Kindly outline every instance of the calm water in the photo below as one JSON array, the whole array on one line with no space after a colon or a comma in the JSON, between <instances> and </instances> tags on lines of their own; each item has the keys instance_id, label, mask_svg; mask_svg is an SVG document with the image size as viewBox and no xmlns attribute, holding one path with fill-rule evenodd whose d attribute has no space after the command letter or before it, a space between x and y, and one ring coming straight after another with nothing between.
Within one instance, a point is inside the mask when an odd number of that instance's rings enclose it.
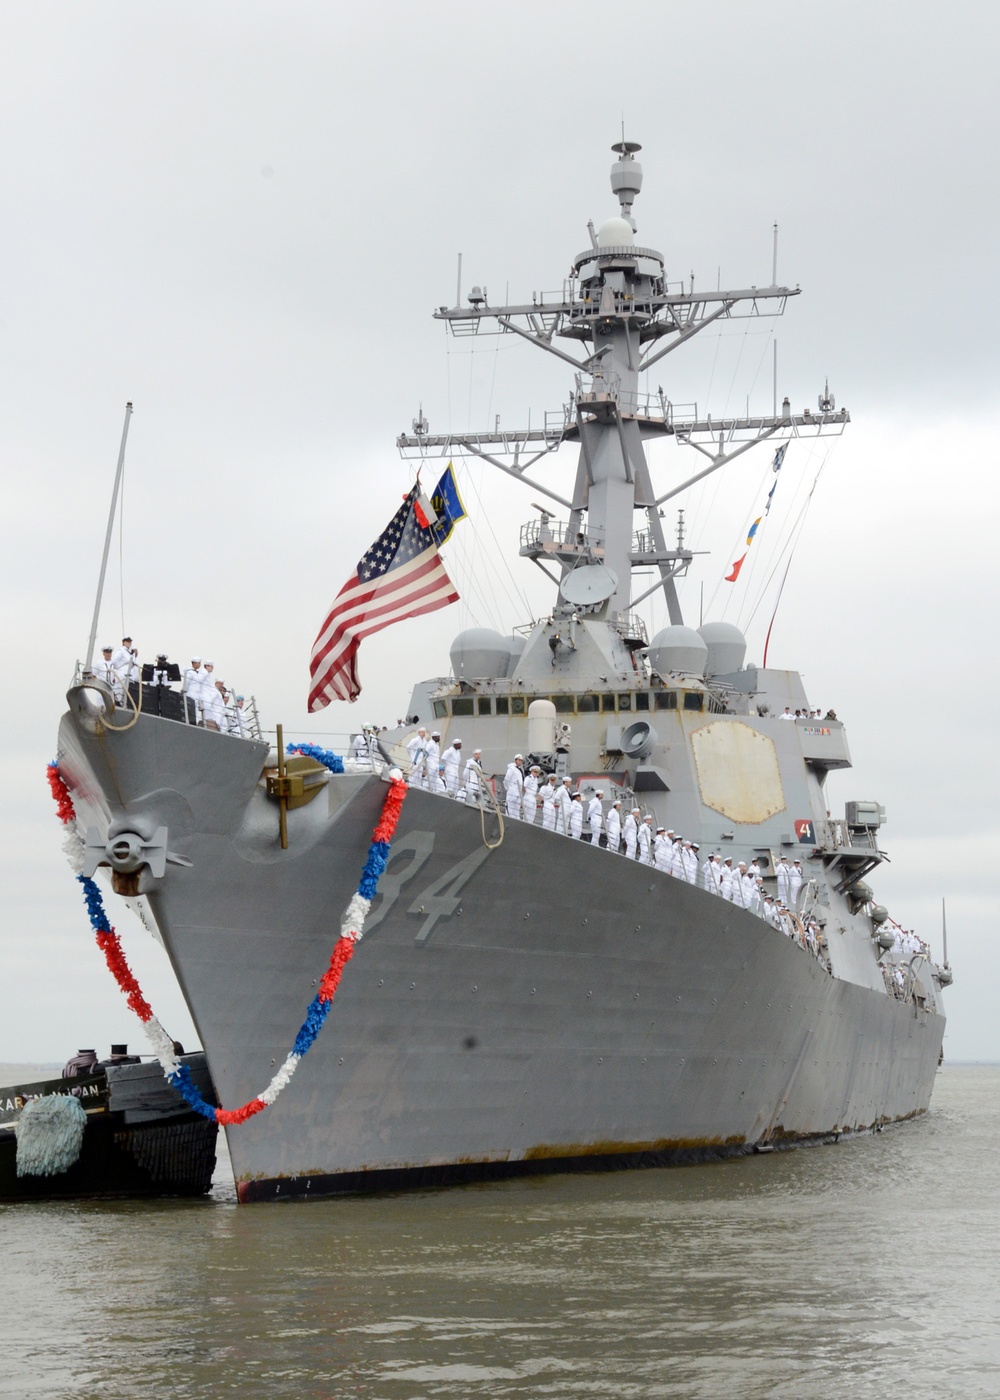
<instances>
[{"instance_id":1,"label":"calm water","mask_svg":"<svg viewBox=\"0 0 1000 1400\"><path fill-rule=\"evenodd\" d=\"M1000 1206L996 1168L1000 1151L1000 1067L953 1067L940 1073L930 1117L871 1138L707 1167L538 1179L397 1196L237 1208L225 1181L206 1202L0 1206L4 1350L0 1394L21 1397L357 1397L361 1400L421 1400L425 1397L793 1397L797 1400L1000 1395Z\"/></svg>"}]
</instances>

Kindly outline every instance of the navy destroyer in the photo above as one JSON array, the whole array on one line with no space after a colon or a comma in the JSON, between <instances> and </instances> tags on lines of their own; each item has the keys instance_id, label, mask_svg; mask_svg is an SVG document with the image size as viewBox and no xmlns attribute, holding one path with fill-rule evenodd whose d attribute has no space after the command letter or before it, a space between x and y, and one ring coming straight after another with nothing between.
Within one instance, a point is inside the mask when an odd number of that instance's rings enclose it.
<instances>
[{"instance_id":1,"label":"navy destroyer","mask_svg":"<svg viewBox=\"0 0 1000 1400\"><path fill-rule=\"evenodd\" d=\"M341 773L255 737L237 738L194 723L187 707L151 713L79 667L59 733L58 766L71 794L90 872L103 868L166 949L199 1032L221 1103L244 1104L280 1067L352 897L394 767L412 776L379 892L328 1022L288 1088L259 1115L227 1131L239 1196L249 1201L583 1166L640 1165L765 1150L879 1127L926 1112L943 1041L942 988L952 976L924 947L895 937L866 880L880 863L881 806L865 799L848 803L843 818L827 812L826 775L852 765L843 723L812 710L799 674L747 662L745 637L730 623L685 626L675 585L694 557L682 538L666 539L661 507L756 445L842 432L850 417L824 390L816 410L794 411L786 398L770 416L685 416L664 393L640 394L640 374L716 322L781 313L798 289L777 285L705 292L667 281L663 254L637 240L633 208L642 180L637 143L619 142L610 180L620 209L591 234L558 295L497 307L481 287L434 314L457 335L512 334L572 365L575 378L564 410L532 429L433 436L422 414L397 442L403 456L429 466L465 454L493 465L550 502L521 532L520 553L550 576L551 607L510 636L475 628L456 637L447 674L415 685L406 723ZM524 820L523 772L536 767L559 785L558 820ZM456 791L426 759L459 737L484 777ZM662 438L691 451L694 472L655 483L645 445ZM566 445L580 452L571 498L545 484L544 460ZM641 569L665 599L670 623L650 639L636 608L652 589L632 587ZM613 827L636 808L644 833L622 848ZM505 812L503 777L515 754L525 756L511 808ZM593 840L573 840L572 803L594 816Z\"/></svg>"}]
</instances>

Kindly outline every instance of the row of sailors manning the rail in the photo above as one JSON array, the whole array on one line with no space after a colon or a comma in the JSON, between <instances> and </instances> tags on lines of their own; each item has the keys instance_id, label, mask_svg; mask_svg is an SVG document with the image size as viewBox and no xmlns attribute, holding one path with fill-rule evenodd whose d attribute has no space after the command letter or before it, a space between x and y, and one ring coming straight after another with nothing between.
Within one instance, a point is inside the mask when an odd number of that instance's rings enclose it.
<instances>
[{"instance_id":1,"label":"row of sailors manning the rail","mask_svg":"<svg viewBox=\"0 0 1000 1400\"><path fill-rule=\"evenodd\" d=\"M615 800L605 813L602 790L597 788L585 806L582 793L572 791L572 779L567 776L559 782L533 764L525 772L523 755L517 754L509 764L504 777L505 807L508 818L533 823L540 810L542 829L558 831L573 839L583 839L697 885L699 881L699 845L664 827L654 828L652 815L643 816L637 807L623 814L621 800ZM410 758L409 785L455 797L477 807L489 780L481 765L482 751L476 748L462 770L462 741L458 738L441 755L438 732L419 731L406 745ZM734 858L712 853L700 867L701 887L756 912L764 912L763 905L776 902L763 890L761 869L756 861L732 863ZM778 906L797 908L804 877L800 861L781 858L776 868Z\"/></svg>"},{"instance_id":2,"label":"row of sailors manning the rail","mask_svg":"<svg viewBox=\"0 0 1000 1400\"><path fill-rule=\"evenodd\" d=\"M245 696L228 689L224 681L214 676L214 663L195 656L183 674L181 690L195 705L198 722L206 728L242 737L250 737L249 715L245 709ZM133 647L131 637L126 636L117 650L109 645L102 647L101 659L92 667L95 676L109 685L118 703L124 703L126 686L138 683L141 677L137 648ZM165 653L157 654L150 678L150 684L170 689L178 671L170 666Z\"/></svg>"}]
</instances>

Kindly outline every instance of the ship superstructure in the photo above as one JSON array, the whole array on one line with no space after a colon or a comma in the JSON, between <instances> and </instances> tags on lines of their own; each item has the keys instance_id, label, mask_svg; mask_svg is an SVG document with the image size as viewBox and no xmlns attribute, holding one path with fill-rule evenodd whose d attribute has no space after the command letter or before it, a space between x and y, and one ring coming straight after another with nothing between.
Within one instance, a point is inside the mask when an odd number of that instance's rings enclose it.
<instances>
[{"instance_id":1,"label":"ship superstructure","mask_svg":"<svg viewBox=\"0 0 1000 1400\"><path fill-rule=\"evenodd\" d=\"M384 768L410 763L406 743L419 723L482 753L483 772L500 777L516 752L607 809L618 799L701 846L760 870L763 894L776 892L784 865L797 859L803 876L784 926L708 887L501 813L503 791L439 793L436 772L410 788L380 893L329 1023L291 1088L267 1112L229 1133L240 1199L337 1191L589 1162L650 1162L759 1148L873 1127L926 1110L945 1027L939 992L951 977L922 951L898 957L865 879L881 860L879 804L856 800L839 820L827 815L826 774L851 765L843 723L814 713L797 673L747 665L745 638L732 624L684 625L675 583L694 557L682 538L667 542L660 512L666 502L762 441L841 432L849 419L824 389L816 410L718 419L678 414L665 394L640 395L639 375L718 320L778 313L798 290L777 286L700 294L667 283L662 254L637 242L632 206L642 186L637 144L621 141L611 176L621 211L592 234L559 298L498 307L476 286L465 304L437 311L456 334L477 334L487 322L571 363L575 378L566 409L541 428L434 437L421 414L398 444L405 457L472 455L488 461L554 503L522 529L520 551L553 581L552 610L509 637L477 627L455 638L448 675L418 683L409 702L413 725L383 738ZM222 1102L243 1102L274 1069L327 956L335 923L354 888L385 786L379 760L334 777L299 759L295 800L270 748L143 712L125 726L110 694L85 675L72 690L60 734L60 765L86 827L91 867L109 866L118 892L136 898L168 951L201 1036ZM686 481L655 488L643 444L664 436L688 446L703 459ZM650 639L638 614L632 574L654 568L671 623ZM572 498L560 498L539 476L545 457L567 443L580 448Z\"/></svg>"}]
</instances>

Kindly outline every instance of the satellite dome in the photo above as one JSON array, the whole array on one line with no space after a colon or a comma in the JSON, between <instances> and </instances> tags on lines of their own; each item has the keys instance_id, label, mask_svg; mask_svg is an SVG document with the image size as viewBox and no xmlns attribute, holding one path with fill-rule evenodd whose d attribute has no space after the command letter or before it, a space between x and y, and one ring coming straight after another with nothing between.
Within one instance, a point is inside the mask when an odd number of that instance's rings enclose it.
<instances>
[{"instance_id":1,"label":"satellite dome","mask_svg":"<svg viewBox=\"0 0 1000 1400\"><path fill-rule=\"evenodd\" d=\"M705 640L694 629L681 625L673 625L663 629L655 635L649 648L649 661L658 673L679 672L701 676L705 675L708 650Z\"/></svg>"},{"instance_id":2,"label":"satellite dome","mask_svg":"<svg viewBox=\"0 0 1000 1400\"><path fill-rule=\"evenodd\" d=\"M510 639L493 630L485 628L475 628L462 631L453 641L450 651L452 671L456 679L471 679L502 678L506 675L510 652Z\"/></svg>"},{"instance_id":3,"label":"satellite dome","mask_svg":"<svg viewBox=\"0 0 1000 1400\"><path fill-rule=\"evenodd\" d=\"M747 645L745 637L738 627L730 623L721 621L706 623L697 630L709 650L706 665L706 675L727 675L741 669L744 662Z\"/></svg>"},{"instance_id":4,"label":"satellite dome","mask_svg":"<svg viewBox=\"0 0 1000 1400\"><path fill-rule=\"evenodd\" d=\"M607 219L600 227L597 234L598 248L615 247L625 245L632 245L634 241L632 227L624 217L617 216Z\"/></svg>"}]
</instances>

